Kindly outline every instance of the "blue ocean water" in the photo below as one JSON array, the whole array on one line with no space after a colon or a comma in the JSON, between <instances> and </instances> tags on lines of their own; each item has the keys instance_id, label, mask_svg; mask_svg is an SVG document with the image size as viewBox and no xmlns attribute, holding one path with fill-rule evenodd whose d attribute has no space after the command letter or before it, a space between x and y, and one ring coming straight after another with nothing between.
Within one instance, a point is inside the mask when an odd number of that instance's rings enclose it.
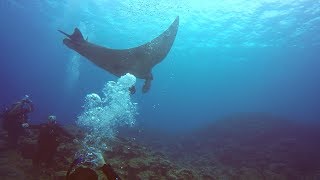
<instances>
[{"instance_id":1,"label":"blue ocean water","mask_svg":"<svg viewBox=\"0 0 320 180\"><path fill-rule=\"evenodd\" d=\"M118 78L101 69L69 49L62 43L63 37L56 29L60 29L71 33L77 26L90 41L111 48L128 48L140 45L156 37L168 27L179 14L180 24L177 36L171 51L165 59L153 69L154 80L150 91L144 95L140 91L143 81L138 79L137 92L132 98L138 105L137 123L147 128L176 132L193 129L234 113L243 112L266 112L297 121L319 121L320 95L319 51L320 43L320 0L281 0L233 1L191 0L183 1L153 0L149 1L137 0L70 0L66 1L50 0L35 0L31 1L13 0L2 0L0 4L0 32L1 48L0 59L1 105L7 105L29 93L37 110L30 116L33 123L43 122L49 114L56 114L61 123L74 123L81 112L85 95L94 92L99 93L106 82Z\"/></svg>"}]
</instances>

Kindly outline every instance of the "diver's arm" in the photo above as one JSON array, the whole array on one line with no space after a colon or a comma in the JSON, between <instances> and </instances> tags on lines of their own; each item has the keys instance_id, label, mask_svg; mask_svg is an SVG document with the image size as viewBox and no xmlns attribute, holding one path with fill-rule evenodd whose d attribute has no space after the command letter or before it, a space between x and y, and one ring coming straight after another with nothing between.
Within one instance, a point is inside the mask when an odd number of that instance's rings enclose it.
<instances>
[{"instance_id":1,"label":"diver's arm","mask_svg":"<svg viewBox=\"0 0 320 180\"><path fill-rule=\"evenodd\" d=\"M30 102L28 103L24 101L19 101L14 104L13 104L8 113L11 116L17 115L21 113L25 115L30 112L34 111L34 107L32 103ZM28 110L25 110L28 112L26 112L22 110L26 108L27 105Z\"/></svg>"},{"instance_id":2,"label":"diver's arm","mask_svg":"<svg viewBox=\"0 0 320 180\"><path fill-rule=\"evenodd\" d=\"M71 139L72 139L76 138L66 130L64 129L66 128L64 128L59 125L57 125L57 128L60 134L62 134L62 135L67 137Z\"/></svg>"},{"instance_id":3,"label":"diver's arm","mask_svg":"<svg viewBox=\"0 0 320 180\"><path fill-rule=\"evenodd\" d=\"M13 104L12 105L8 113L10 116L16 115L17 110L20 109L23 104L23 103L19 101Z\"/></svg>"},{"instance_id":4,"label":"diver's arm","mask_svg":"<svg viewBox=\"0 0 320 180\"><path fill-rule=\"evenodd\" d=\"M104 164L101 169L105 175L106 175L108 180L121 180L121 179L116 173L113 169L110 164Z\"/></svg>"},{"instance_id":5,"label":"diver's arm","mask_svg":"<svg viewBox=\"0 0 320 180\"><path fill-rule=\"evenodd\" d=\"M29 103L28 104L29 108L29 112L33 112L34 110L34 106L31 102Z\"/></svg>"},{"instance_id":6,"label":"diver's arm","mask_svg":"<svg viewBox=\"0 0 320 180\"><path fill-rule=\"evenodd\" d=\"M100 153L95 153L95 154L97 158L98 167L101 167L102 172L106 175L108 180L121 180L121 179L114 170L111 166L111 165L106 163L102 154Z\"/></svg>"}]
</instances>

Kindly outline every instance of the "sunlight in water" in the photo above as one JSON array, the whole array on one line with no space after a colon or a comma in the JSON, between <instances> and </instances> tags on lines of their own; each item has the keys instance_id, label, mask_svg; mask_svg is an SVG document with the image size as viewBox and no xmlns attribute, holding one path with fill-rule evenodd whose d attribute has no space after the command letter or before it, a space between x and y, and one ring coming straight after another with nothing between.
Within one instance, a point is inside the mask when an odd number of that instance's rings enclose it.
<instances>
[{"instance_id":1,"label":"sunlight in water","mask_svg":"<svg viewBox=\"0 0 320 180\"><path fill-rule=\"evenodd\" d=\"M79 62L80 56L80 55L73 53L71 58L67 65L67 83L66 87L70 90L74 87L75 83L79 80L80 71L79 73L80 64L80 60Z\"/></svg>"}]
</instances>

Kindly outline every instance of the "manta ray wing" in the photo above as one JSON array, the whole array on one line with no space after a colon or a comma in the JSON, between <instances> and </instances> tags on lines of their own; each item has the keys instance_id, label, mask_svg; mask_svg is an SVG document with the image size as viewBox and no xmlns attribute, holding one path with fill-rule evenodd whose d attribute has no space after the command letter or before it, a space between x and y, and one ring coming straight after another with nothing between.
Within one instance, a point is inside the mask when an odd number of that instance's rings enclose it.
<instances>
[{"instance_id":1,"label":"manta ray wing","mask_svg":"<svg viewBox=\"0 0 320 180\"><path fill-rule=\"evenodd\" d=\"M70 35L60 30L57 30L68 37L63 40L63 42L65 45L77 52L98 66L113 74L117 76L121 76L127 73L130 73L141 79L146 79L145 83L143 87L143 92L147 92L150 88L151 84L151 80L153 79L152 73L152 69L155 65L159 63L166 57L170 50L173 44L178 30L179 24L179 15L168 29L154 39L140 46L128 49L112 49L100 46L89 42L83 38L83 36L78 28L75 28L74 33Z\"/></svg>"}]
</instances>

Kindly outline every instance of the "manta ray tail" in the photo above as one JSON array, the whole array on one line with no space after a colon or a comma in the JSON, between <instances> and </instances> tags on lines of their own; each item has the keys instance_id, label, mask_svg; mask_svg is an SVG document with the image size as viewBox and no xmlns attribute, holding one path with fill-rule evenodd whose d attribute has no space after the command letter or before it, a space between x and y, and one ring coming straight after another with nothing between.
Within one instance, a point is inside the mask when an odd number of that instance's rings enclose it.
<instances>
[{"instance_id":1,"label":"manta ray tail","mask_svg":"<svg viewBox=\"0 0 320 180\"><path fill-rule=\"evenodd\" d=\"M82 34L78 28L75 28L73 33L74 34L70 35L60 30L58 30L59 32L65 35L69 38L74 41L79 41L77 42L82 41L84 41L83 35Z\"/></svg>"}]
</instances>

